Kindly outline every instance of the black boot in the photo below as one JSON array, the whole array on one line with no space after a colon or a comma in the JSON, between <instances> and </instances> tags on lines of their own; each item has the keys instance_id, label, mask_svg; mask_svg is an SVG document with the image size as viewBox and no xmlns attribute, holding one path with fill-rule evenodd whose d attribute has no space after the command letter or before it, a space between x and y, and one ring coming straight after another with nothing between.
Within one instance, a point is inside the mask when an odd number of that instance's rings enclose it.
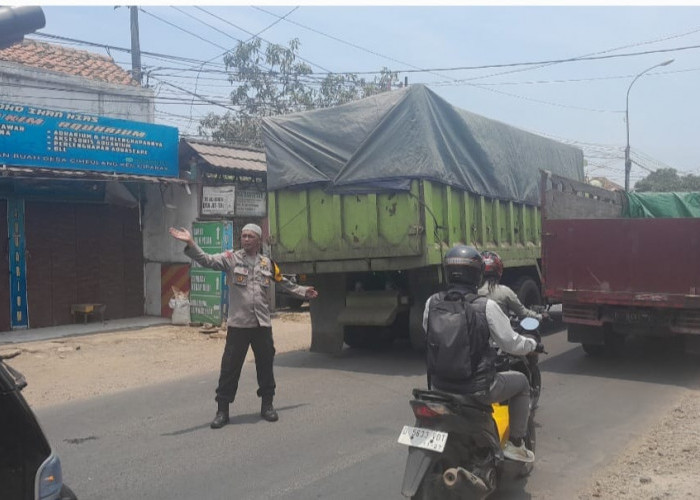
<instances>
[{"instance_id":1,"label":"black boot","mask_svg":"<svg viewBox=\"0 0 700 500\"><path fill-rule=\"evenodd\" d=\"M229 403L218 402L218 409L215 417L209 426L213 429L218 429L224 426L229 423Z\"/></svg>"},{"instance_id":2,"label":"black boot","mask_svg":"<svg viewBox=\"0 0 700 500\"><path fill-rule=\"evenodd\" d=\"M267 421L271 422L275 422L279 419L278 415L272 404L272 396L266 396L262 398L261 411L261 417Z\"/></svg>"}]
</instances>

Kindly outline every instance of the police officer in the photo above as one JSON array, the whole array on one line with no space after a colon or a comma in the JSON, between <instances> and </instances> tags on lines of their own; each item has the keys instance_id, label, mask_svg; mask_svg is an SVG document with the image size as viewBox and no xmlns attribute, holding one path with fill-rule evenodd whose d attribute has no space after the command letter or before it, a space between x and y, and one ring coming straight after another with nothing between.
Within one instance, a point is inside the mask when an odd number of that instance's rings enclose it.
<instances>
[{"instance_id":1,"label":"police officer","mask_svg":"<svg viewBox=\"0 0 700 500\"><path fill-rule=\"evenodd\" d=\"M278 415L272 404L276 386L273 373L273 363L275 351L270 321L270 304L275 284L299 298L310 299L316 298L318 294L314 288L293 284L283 276L275 263L260 253L262 241L262 230L257 224L246 224L241 231L241 249L215 254L207 254L195 243L189 230L171 227L169 231L174 238L186 243L185 254L204 267L226 272L229 288L229 304L226 342L222 358L218 386L216 390L217 413L210 426L215 430L229 423L229 405L234 401L242 368L249 346L253 349L255 359L258 385L257 395L262 398L261 417L270 422L278 421Z\"/></svg>"},{"instance_id":2,"label":"police officer","mask_svg":"<svg viewBox=\"0 0 700 500\"><path fill-rule=\"evenodd\" d=\"M529 411L530 387L525 375L517 371L496 372L496 351L490 344L489 339L504 351L514 355L524 355L534 352L544 352L543 346L534 339L520 335L511 328L509 320L495 301L480 297L471 303L475 314L475 331L470 332L471 338L478 343L477 359L471 360L476 369L468 380L443 380L437 377L431 377L431 384L435 389L460 394L471 394L487 404L509 400L510 437L503 450L504 455L510 459L525 462L533 462L535 458L534 453L526 447L523 439L526 434ZM456 245L445 255L444 268L450 291L458 291L463 294L476 294L483 277L484 263L481 255L474 247L463 245ZM430 303L437 294L428 299L425 306L423 321L423 328L427 333Z\"/></svg>"}]
</instances>

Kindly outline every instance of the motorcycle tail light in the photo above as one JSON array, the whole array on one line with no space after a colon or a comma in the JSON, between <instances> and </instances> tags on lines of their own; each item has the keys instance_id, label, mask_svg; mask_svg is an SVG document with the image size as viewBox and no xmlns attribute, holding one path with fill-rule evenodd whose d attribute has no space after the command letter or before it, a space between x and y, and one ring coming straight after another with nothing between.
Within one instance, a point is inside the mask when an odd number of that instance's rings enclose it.
<instances>
[{"instance_id":1,"label":"motorcycle tail light","mask_svg":"<svg viewBox=\"0 0 700 500\"><path fill-rule=\"evenodd\" d=\"M441 404L420 402L412 403L412 407L415 417L424 419L428 418L433 418L452 413L446 406Z\"/></svg>"}]
</instances>

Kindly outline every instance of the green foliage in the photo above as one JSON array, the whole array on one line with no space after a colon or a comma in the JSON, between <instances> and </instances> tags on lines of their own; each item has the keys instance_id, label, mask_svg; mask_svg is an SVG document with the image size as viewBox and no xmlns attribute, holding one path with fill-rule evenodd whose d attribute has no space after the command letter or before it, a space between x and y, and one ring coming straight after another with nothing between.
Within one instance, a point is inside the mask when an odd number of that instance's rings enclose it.
<instances>
[{"instance_id":1,"label":"green foliage","mask_svg":"<svg viewBox=\"0 0 700 500\"><path fill-rule=\"evenodd\" d=\"M199 122L199 133L213 141L262 148L260 132L261 118L339 105L389 90L398 83L398 75L386 68L381 69L380 76L369 81L354 74L329 74L321 79L313 77L312 67L298 59L299 39L290 40L288 48L270 43L263 52L260 39L256 38L248 42L240 42L233 51L225 55L224 60L233 89L230 95L232 110L222 115L210 113Z\"/></svg>"},{"instance_id":2,"label":"green foliage","mask_svg":"<svg viewBox=\"0 0 700 500\"><path fill-rule=\"evenodd\" d=\"M700 191L700 176L692 175L679 176L677 170L672 168L660 169L651 173L646 177L636 183L634 187L636 192L677 192Z\"/></svg>"}]
</instances>

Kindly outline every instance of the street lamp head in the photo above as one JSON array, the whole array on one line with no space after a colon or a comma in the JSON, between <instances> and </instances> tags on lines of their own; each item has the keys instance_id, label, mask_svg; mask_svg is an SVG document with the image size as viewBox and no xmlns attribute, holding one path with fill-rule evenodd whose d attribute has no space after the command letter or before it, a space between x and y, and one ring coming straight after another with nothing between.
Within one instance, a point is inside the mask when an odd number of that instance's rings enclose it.
<instances>
[{"instance_id":1,"label":"street lamp head","mask_svg":"<svg viewBox=\"0 0 700 500\"><path fill-rule=\"evenodd\" d=\"M671 59L669 60L668 60L659 64L658 66L666 66L674 62L675 59Z\"/></svg>"}]
</instances>

